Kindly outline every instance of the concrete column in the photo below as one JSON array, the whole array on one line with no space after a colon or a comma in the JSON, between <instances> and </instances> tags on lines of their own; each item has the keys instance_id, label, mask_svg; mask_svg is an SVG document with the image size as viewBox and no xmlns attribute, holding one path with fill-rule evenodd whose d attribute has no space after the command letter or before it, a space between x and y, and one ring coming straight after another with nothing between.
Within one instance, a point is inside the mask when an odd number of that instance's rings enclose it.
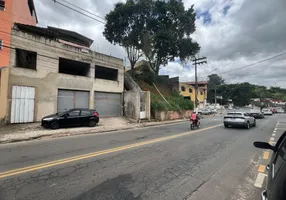
<instances>
[{"instance_id":1,"label":"concrete column","mask_svg":"<svg viewBox=\"0 0 286 200\"><path fill-rule=\"evenodd\" d=\"M90 100L89 107L90 109L94 109L94 97L95 85L94 81L95 82L94 76L95 72L95 67L94 69L95 64L93 63L89 64L91 65L90 68L90 80L93 82L92 87L90 91Z\"/></svg>"},{"instance_id":2,"label":"concrete column","mask_svg":"<svg viewBox=\"0 0 286 200\"><path fill-rule=\"evenodd\" d=\"M146 117L150 122L151 116L151 102L150 95L150 91L147 91L146 94Z\"/></svg>"}]
</instances>

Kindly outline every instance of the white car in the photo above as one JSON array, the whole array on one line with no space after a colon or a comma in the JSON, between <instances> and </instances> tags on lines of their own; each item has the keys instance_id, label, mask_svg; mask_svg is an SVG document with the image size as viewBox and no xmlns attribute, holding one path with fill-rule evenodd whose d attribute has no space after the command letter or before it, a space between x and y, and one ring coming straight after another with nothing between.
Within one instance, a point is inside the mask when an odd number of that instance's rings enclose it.
<instances>
[{"instance_id":1,"label":"white car","mask_svg":"<svg viewBox=\"0 0 286 200\"><path fill-rule=\"evenodd\" d=\"M252 126L254 127L256 126L256 122L255 118L248 113L244 112L230 112L225 115L224 118L224 126L227 128L231 126L237 126L244 127L248 129Z\"/></svg>"},{"instance_id":2,"label":"white car","mask_svg":"<svg viewBox=\"0 0 286 200\"><path fill-rule=\"evenodd\" d=\"M209 109L200 109L198 112L199 114L204 115L210 115L211 114L211 110Z\"/></svg>"},{"instance_id":3,"label":"white car","mask_svg":"<svg viewBox=\"0 0 286 200\"><path fill-rule=\"evenodd\" d=\"M217 113L217 109L211 109L211 113Z\"/></svg>"},{"instance_id":4,"label":"white car","mask_svg":"<svg viewBox=\"0 0 286 200\"><path fill-rule=\"evenodd\" d=\"M262 108L262 113L265 115L273 115L273 113L270 109L264 108L263 110Z\"/></svg>"},{"instance_id":5,"label":"white car","mask_svg":"<svg viewBox=\"0 0 286 200\"><path fill-rule=\"evenodd\" d=\"M284 113L284 110L282 108L278 108L280 109L277 109L277 113Z\"/></svg>"}]
</instances>

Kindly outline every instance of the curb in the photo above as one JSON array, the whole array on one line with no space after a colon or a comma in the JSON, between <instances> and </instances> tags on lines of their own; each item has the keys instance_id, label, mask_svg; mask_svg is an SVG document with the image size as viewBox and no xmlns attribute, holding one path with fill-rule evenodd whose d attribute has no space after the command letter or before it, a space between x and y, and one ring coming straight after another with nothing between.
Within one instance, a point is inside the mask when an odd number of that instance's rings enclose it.
<instances>
[{"instance_id":1,"label":"curb","mask_svg":"<svg viewBox=\"0 0 286 200\"><path fill-rule=\"evenodd\" d=\"M107 130L98 131L94 132L91 131L81 132L73 134L68 133L64 133L52 134L54 133L49 134L34 136L27 138L19 139L19 138L0 141L0 145L3 144L15 143L20 142L36 140L38 140L46 137L47 138L58 138L72 136L84 135L102 133L111 132L128 130L149 127L159 126L171 124L186 122L189 120L185 119L184 120L168 121L161 123L155 122L153 122L157 124L138 124L138 126L122 128Z\"/></svg>"}]
</instances>

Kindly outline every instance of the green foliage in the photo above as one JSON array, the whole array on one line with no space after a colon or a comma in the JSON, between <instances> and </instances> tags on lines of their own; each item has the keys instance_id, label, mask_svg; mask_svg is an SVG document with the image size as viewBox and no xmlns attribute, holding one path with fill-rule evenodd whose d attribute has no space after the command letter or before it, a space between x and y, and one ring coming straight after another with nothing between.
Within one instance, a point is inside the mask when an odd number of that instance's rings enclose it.
<instances>
[{"instance_id":1,"label":"green foliage","mask_svg":"<svg viewBox=\"0 0 286 200\"><path fill-rule=\"evenodd\" d=\"M194 105L192 101L184 99L182 96L177 93L173 93L173 94L169 96L165 96L166 100L170 103L169 104L158 94L152 94L151 92L151 108L154 112L154 110L165 111L177 111L192 110L194 109Z\"/></svg>"},{"instance_id":2,"label":"green foliage","mask_svg":"<svg viewBox=\"0 0 286 200\"><path fill-rule=\"evenodd\" d=\"M169 60L174 60L174 58L179 57L183 61L195 55L199 51L200 47L198 43L192 40L190 36L195 30L195 23L196 15L193 6L185 10L185 8L182 0L155 1L153 0L127 0L126 3L117 3L112 11L106 15L106 24L103 34L109 42L124 46L127 52L131 65L131 69L133 69L133 65L138 60L138 56L141 56L139 51L143 52L147 58L154 72L158 75L160 66L167 64Z\"/></svg>"},{"instance_id":3,"label":"green foliage","mask_svg":"<svg viewBox=\"0 0 286 200\"><path fill-rule=\"evenodd\" d=\"M223 84L224 84L224 79L216 74L212 74L207 77L209 78L208 85L208 92L207 101L210 102L215 102L215 89L216 89ZM217 92L217 96L219 96L218 94Z\"/></svg>"},{"instance_id":4,"label":"green foliage","mask_svg":"<svg viewBox=\"0 0 286 200\"><path fill-rule=\"evenodd\" d=\"M110 11L106 16L106 21L105 28L103 34L108 41L113 44L118 44L124 47L127 53L127 56L130 62L131 66L131 73L133 76L133 70L136 63L141 56L139 45L140 39L139 39L142 29L142 25L138 11L138 5L136 5L135 1L131 0L127 0L126 3L116 3L114 10Z\"/></svg>"},{"instance_id":5,"label":"green foliage","mask_svg":"<svg viewBox=\"0 0 286 200\"><path fill-rule=\"evenodd\" d=\"M228 104L227 99L231 99L234 104L238 106L242 106L247 105L251 103L251 98L258 98L262 99L267 98L272 98L278 100L286 100L286 89L285 89L278 87L270 87L270 89L267 89L267 87L263 86L254 85L247 82L243 83L231 84L224 84L224 80L216 74L213 74L209 76L208 94L208 102L214 103L214 96L215 98L214 91L216 86L217 94L217 96L222 96L223 98L223 104ZM260 105L260 107L262 106L264 105Z\"/></svg>"},{"instance_id":6,"label":"green foliage","mask_svg":"<svg viewBox=\"0 0 286 200\"><path fill-rule=\"evenodd\" d=\"M140 76L142 80L150 85L152 85L155 79L155 75L153 71L151 71L149 67L145 65L143 65L141 70L140 72Z\"/></svg>"},{"instance_id":7,"label":"green foliage","mask_svg":"<svg viewBox=\"0 0 286 200\"><path fill-rule=\"evenodd\" d=\"M167 64L169 60L174 60L175 57L179 57L181 61L183 61L195 55L199 51L200 47L198 43L192 40L190 36L195 30L195 23L196 15L193 6L186 10L182 1L180 0L171 0L169 1L151 1L151 8L152 12L148 12L146 15L146 25L143 32L145 37L142 37L142 50L149 61L151 66L154 70L157 75L159 72L159 66Z\"/></svg>"}]
</instances>

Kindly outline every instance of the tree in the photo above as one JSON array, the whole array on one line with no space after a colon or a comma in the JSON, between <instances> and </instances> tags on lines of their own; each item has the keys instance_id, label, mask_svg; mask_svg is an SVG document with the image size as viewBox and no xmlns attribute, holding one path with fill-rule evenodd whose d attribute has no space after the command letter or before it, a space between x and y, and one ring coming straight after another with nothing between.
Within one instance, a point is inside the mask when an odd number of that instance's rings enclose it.
<instances>
[{"instance_id":1,"label":"tree","mask_svg":"<svg viewBox=\"0 0 286 200\"><path fill-rule=\"evenodd\" d=\"M186 10L182 1L183 0L170 0L166 1L150 0L127 0L127 3L117 3L115 7L106 17L107 22L105 26L104 35L108 41L114 44L118 44L125 47L127 51L129 60L131 64L131 69L133 70L135 64L141 55L140 52L142 51L148 60L151 67L158 76L160 66L164 65L178 57L183 61L195 55L199 51L200 47L198 43L192 40L190 36L195 30L195 23L196 15L193 6Z\"/></svg>"},{"instance_id":2,"label":"tree","mask_svg":"<svg viewBox=\"0 0 286 200\"><path fill-rule=\"evenodd\" d=\"M186 10L182 1L183 0L155 1L150 0L148 1L151 5L151 11L146 12L146 26L144 26L142 41L142 50L148 60L151 67L158 76L159 70L161 65L165 66L171 59L171 61L178 57L182 62L191 57L192 57L199 51L200 47L198 43L192 40L190 36L195 30L195 23L196 15L193 6ZM139 0L140 2L145 0Z\"/></svg>"},{"instance_id":3,"label":"tree","mask_svg":"<svg viewBox=\"0 0 286 200\"><path fill-rule=\"evenodd\" d=\"M127 0L127 3L116 3L114 10L109 12L106 16L106 21L105 28L103 34L108 41L113 44L118 44L124 47L127 53L127 56L131 66L131 74L133 74L135 64L141 56L139 45L140 40L139 37L141 30L139 20L137 9L138 7L133 0Z\"/></svg>"},{"instance_id":4,"label":"tree","mask_svg":"<svg viewBox=\"0 0 286 200\"><path fill-rule=\"evenodd\" d=\"M214 103L215 101L215 90L219 88L219 87L225 83L224 79L216 74L212 74L207 77L209 78L208 85L208 94L207 98L208 102ZM217 92L217 96L221 96L221 94Z\"/></svg>"},{"instance_id":5,"label":"tree","mask_svg":"<svg viewBox=\"0 0 286 200\"><path fill-rule=\"evenodd\" d=\"M219 76L216 74L212 74L208 76L209 80L209 86L213 87L215 85L221 85L225 83L224 79L220 76Z\"/></svg>"}]
</instances>

